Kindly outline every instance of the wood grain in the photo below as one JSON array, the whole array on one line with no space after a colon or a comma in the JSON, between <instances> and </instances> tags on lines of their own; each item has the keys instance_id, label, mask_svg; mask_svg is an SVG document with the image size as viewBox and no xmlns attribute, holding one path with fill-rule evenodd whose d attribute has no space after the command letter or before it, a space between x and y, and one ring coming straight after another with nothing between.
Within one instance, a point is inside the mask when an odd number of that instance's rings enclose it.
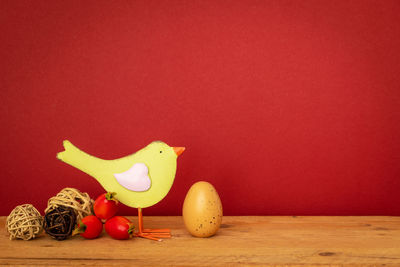
<instances>
[{"instance_id":1,"label":"wood grain","mask_svg":"<svg viewBox=\"0 0 400 267\"><path fill-rule=\"evenodd\" d=\"M45 235L31 241L9 240L5 228L5 217L0 217L0 264L27 265L95 265L188 266L234 266L238 265L249 266L259 265L268 266L322 266L341 266L345 265L358 266L373 265L400 266L400 217L253 217L225 216L220 230L215 237L207 238L194 238L185 230L181 217L144 217L144 223L146 227L157 228L170 227L174 238L158 242L136 238L125 241L112 240L105 233L97 240L85 240L79 236L63 241L56 241ZM134 223L137 217L131 217Z\"/></svg>"}]
</instances>

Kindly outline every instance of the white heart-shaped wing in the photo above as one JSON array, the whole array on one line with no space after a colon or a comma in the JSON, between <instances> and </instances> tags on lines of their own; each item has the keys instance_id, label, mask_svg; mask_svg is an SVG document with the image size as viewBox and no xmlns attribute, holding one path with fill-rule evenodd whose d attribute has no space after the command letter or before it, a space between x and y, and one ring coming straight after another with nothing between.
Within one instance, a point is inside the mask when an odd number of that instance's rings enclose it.
<instances>
[{"instance_id":1,"label":"white heart-shaped wing","mask_svg":"<svg viewBox=\"0 0 400 267\"><path fill-rule=\"evenodd\" d=\"M150 178L148 174L148 170L147 166L143 163L136 163L128 170L122 173L120 173L114 174L114 176L120 185L131 191L140 192L146 191L150 188L151 184L151 182Z\"/></svg>"}]
</instances>

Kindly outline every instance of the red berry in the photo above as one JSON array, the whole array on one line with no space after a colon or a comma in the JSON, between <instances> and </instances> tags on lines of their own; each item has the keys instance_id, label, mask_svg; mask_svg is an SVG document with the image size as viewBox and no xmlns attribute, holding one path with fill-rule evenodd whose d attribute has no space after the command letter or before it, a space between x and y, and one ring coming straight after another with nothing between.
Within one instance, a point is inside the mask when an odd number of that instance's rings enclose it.
<instances>
[{"instance_id":1,"label":"red berry","mask_svg":"<svg viewBox=\"0 0 400 267\"><path fill-rule=\"evenodd\" d=\"M88 239L92 239L96 238L101 234L103 229L103 225L99 218L95 216L91 215L91 216L84 217L78 224L76 229L74 230L73 235L79 234L83 237Z\"/></svg>"},{"instance_id":2,"label":"red berry","mask_svg":"<svg viewBox=\"0 0 400 267\"><path fill-rule=\"evenodd\" d=\"M95 215L99 218L102 219L106 220L112 217L117 213L118 209L118 201L115 197L116 193L114 193L108 192L101 195L97 198L95 202L93 207Z\"/></svg>"},{"instance_id":3,"label":"red berry","mask_svg":"<svg viewBox=\"0 0 400 267\"><path fill-rule=\"evenodd\" d=\"M112 238L120 240L124 239L128 239L133 236L132 235L134 230L134 227L132 223L127 218L120 216L116 216L106 221L105 225L105 229L106 231Z\"/></svg>"}]
</instances>

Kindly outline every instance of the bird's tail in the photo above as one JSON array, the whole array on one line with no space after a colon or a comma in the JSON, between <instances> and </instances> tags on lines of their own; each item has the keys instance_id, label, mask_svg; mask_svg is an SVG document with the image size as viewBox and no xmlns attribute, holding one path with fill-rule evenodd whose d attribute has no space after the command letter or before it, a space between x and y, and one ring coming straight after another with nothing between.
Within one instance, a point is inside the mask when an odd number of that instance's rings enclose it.
<instances>
[{"instance_id":1,"label":"bird's tail","mask_svg":"<svg viewBox=\"0 0 400 267\"><path fill-rule=\"evenodd\" d=\"M75 146L68 140L64 140L63 145L65 150L61 152L57 153L57 158L62 161L83 171L91 175L93 171L99 168L102 164L101 164L103 160L92 156L79 149Z\"/></svg>"},{"instance_id":2,"label":"bird's tail","mask_svg":"<svg viewBox=\"0 0 400 267\"><path fill-rule=\"evenodd\" d=\"M73 145L70 141L66 140L63 141L63 146L65 150L56 154L58 155L56 156L58 159L67 163L71 162L73 159L75 157L81 153L78 152L83 152Z\"/></svg>"}]
</instances>

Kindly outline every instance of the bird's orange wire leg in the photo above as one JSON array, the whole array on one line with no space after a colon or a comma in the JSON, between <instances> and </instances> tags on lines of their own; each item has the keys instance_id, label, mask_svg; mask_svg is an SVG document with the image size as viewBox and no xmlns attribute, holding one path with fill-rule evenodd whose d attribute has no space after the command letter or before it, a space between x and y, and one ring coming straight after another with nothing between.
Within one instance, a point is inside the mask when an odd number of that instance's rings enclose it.
<instances>
[{"instance_id":1,"label":"bird's orange wire leg","mask_svg":"<svg viewBox=\"0 0 400 267\"><path fill-rule=\"evenodd\" d=\"M142 212L141 208L138 208L138 228L139 228L137 233L135 233L135 236L153 240L158 241L162 241L161 237L162 238L171 238L170 229L144 229L143 226L143 219Z\"/></svg>"}]
</instances>

